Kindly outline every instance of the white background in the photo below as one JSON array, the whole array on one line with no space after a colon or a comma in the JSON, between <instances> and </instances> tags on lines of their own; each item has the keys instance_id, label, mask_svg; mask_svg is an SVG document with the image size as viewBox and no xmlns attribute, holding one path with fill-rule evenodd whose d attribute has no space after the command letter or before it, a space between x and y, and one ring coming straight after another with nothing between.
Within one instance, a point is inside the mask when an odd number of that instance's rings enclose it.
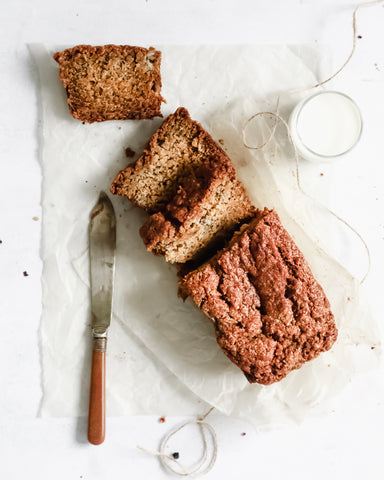
<instances>
[{"instance_id":1,"label":"white background","mask_svg":"<svg viewBox=\"0 0 384 480\"><path fill-rule=\"evenodd\" d=\"M151 0L67 1L60 3L52 1L3 0L0 9L0 241L0 320L1 324L0 477L6 479L37 478L41 479L168 478L155 459L137 450L137 443L154 450L169 429L184 419L169 416L163 425L155 417L108 418L106 443L96 448L86 443L86 418L38 419L41 398L39 336L39 324L41 311L40 210L41 171L38 158L36 77L26 44L33 41L67 45L117 43L140 45L168 43L329 43L336 68L349 53L351 42L351 18L354 2L338 0L193 1ZM271 432L256 432L246 423L219 416L211 417L219 439L219 457L214 469L206 478L213 479L241 478L296 479L383 478L384 378L382 370L357 379L341 396L335 409L329 416L309 419L299 426ZM358 147L346 158L338 162L332 174L332 208L356 227L368 242L372 257L372 267L366 286L373 312L381 323L382 313L384 253L384 186L382 142L384 127L382 114L384 102L384 9L382 5L359 12L359 40L355 57L342 75L331 85L353 96L361 108L364 119L364 134ZM346 265L360 275L365 253L358 244L351 246L345 237L346 247L340 249ZM329 180L326 174L322 179L325 189Z\"/></svg>"}]
</instances>

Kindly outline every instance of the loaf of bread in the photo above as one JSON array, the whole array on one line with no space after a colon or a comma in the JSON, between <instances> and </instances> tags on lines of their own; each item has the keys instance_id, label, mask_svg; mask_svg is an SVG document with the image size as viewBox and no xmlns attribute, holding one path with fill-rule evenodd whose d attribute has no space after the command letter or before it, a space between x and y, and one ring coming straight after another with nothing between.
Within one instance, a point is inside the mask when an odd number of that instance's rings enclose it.
<instances>
[{"instance_id":1,"label":"loaf of bread","mask_svg":"<svg viewBox=\"0 0 384 480\"><path fill-rule=\"evenodd\" d=\"M236 177L234 166L227 155L201 126L190 118L188 111L184 108L179 108L175 113L169 116L151 138L141 157L118 174L111 186L111 192L128 197L132 202L152 213L139 232L148 250L158 255L164 255L167 261L174 263L184 263L202 256L234 231L239 224L254 215L254 209L242 184Z\"/></svg>"},{"instance_id":2,"label":"loaf of bread","mask_svg":"<svg viewBox=\"0 0 384 480\"><path fill-rule=\"evenodd\" d=\"M217 341L225 353L244 373L250 383L271 384L284 378L287 374L330 348L337 339L337 331L329 303L322 288L315 279L304 257L281 223L275 210L258 210L251 222L242 226L226 247L199 268L189 273L179 281L179 294L184 298L191 297L195 303L214 323Z\"/></svg>"},{"instance_id":3,"label":"loaf of bread","mask_svg":"<svg viewBox=\"0 0 384 480\"><path fill-rule=\"evenodd\" d=\"M109 120L142 119L150 119L156 116L161 116L161 104L163 100L161 93L161 75L160 71L161 53L153 48L146 49L141 47L109 45L101 46L80 45L54 54L54 59L59 63L59 75L67 94L69 110L73 117L86 123L99 122Z\"/></svg>"}]
</instances>

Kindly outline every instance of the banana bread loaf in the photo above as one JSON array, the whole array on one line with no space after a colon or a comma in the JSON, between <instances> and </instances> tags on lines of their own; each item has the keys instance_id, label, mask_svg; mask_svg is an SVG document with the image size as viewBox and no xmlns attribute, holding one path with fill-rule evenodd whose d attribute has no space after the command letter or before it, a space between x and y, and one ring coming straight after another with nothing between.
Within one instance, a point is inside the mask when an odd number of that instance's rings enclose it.
<instances>
[{"instance_id":1,"label":"banana bread loaf","mask_svg":"<svg viewBox=\"0 0 384 480\"><path fill-rule=\"evenodd\" d=\"M109 45L101 46L80 45L54 54L54 59L59 63L59 75L67 94L69 110L74 118L89 123L108 120L147 119L162 115L160 109L163 99L161 95L161 75L160 71L161 53L153 48L146 49L141 47Z\"/></svg>"},{"instance_id":2,"label":"banana bread loaf","mask_svg":"<svg viewBox=\"0 0 384 480\"><path fill-rule=\"evenodd\" d=\"M315 279L304 257L281 223L275 210L258 210L251 222L234 235L228 246L199 268L189 273L179 281L179 294L184 298L191 297L196 304L214 323L217 341L225 353L244 373L250 383L271 384L284 378L287 374L331 347L337 338L337 331L329 303L322 288Z\"/></svg>"}]
</instances>

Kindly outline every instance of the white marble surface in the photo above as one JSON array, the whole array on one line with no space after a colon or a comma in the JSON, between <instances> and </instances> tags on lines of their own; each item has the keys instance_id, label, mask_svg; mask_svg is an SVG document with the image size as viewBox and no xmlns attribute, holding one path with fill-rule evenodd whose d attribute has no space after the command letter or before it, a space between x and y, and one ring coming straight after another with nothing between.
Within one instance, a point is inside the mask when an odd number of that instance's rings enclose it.
<instances>
[{"instance_id":1,"label":"white marble surface","mask_svg":"<svg viewBox=\"0 0 384 480\"><path fill-rule=\"evenodd\" d=\"M0 402L0 478L21 479L26 477L43 479L168 478L156 460L137 450L137 444L154 449L167 430L184 419L169 416L163 425L154 417L124 417L108 418L106 443L94 448L85 442L85 418L42 419L38 417L41 395L38 335L41 310L40 209L41 173L38 156L36 93L33 68L25 45L31 41L71 45L79 43L126 43L130 44L165 43L330 43L336 67L342 62L350 49L352 3L344 0L252 1L130 1L117 0L56 3L40 0L34 2L3 0L0 16L0 81L1 93L0 152L1 156L0 195L0 280L1 293L0 314L2 338L0 379L3 393ZM215 468L206 478L249 478L251 474L275 480L282 477L295 479L380 478L382 471L384 412L384 374L382 370L358 379L341 395L338 404L330 416L309 419L299 426L266 433L253 431L246 423L219 416L211 417L219 438L219 456ZM372 254L372 269L365 286L374 314L381 320L384 229L384 179L381 166L383 125L382 110L384 99L383 6L361 11L359 26L360 39L355 57L344 73L332 86L350 94L361 107L364 120L364 133L359 146L333 168L331 185L333 209L357 227L367 240ZM364 268L364 253L361 246L341 232L340 259L358 275ZM331 174L319 178L319 189L329 187Z\"/></svg>"}]
</instances>

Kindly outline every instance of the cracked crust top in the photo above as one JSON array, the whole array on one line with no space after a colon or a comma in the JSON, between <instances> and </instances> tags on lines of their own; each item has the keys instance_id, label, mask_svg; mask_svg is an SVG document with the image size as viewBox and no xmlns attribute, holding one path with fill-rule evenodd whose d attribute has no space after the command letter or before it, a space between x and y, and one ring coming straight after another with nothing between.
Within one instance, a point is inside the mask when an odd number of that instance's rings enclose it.
<instances>
[{"instance_id":1,"label":"cracked crust top","mask_svg":"<svg viewBox=\"0 0 384 480\"><path fill-rule=\"evenodd\" d=\"M249 381L267 385L280 380L293 370L331 348L337 337L337 331L329 303L322 288L315 279L304 257L281 223L274 210L257 211L254 219L234 236L229 245L201 267L181 279L179 293L185 298L190 296L201 310L214 321L218 344L232 361L241 368Z\"/></svg>"}]
</instances>

